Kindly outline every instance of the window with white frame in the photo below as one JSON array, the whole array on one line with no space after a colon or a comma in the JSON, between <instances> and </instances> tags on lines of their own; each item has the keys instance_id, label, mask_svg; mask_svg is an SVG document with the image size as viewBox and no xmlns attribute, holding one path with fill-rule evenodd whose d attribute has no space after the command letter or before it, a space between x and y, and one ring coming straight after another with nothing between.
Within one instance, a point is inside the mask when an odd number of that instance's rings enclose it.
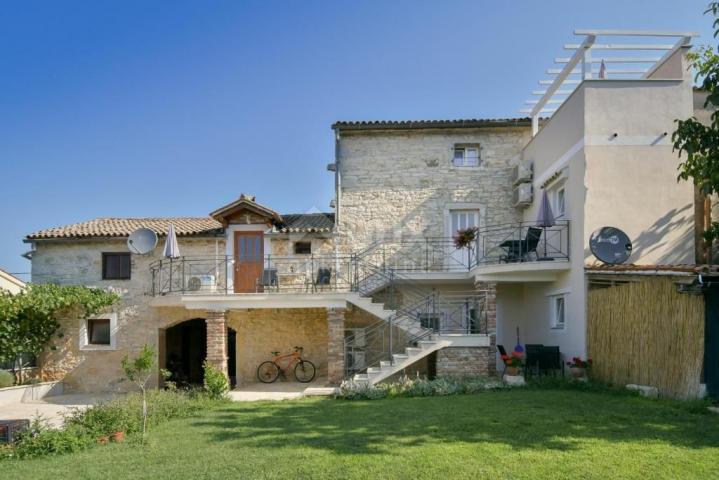
<instances>
[{"instance_id":1,"label":"window with white frame","mask_svg":"<svg viewBox=\"0 0 719 480\"><path fill-rule=\"evenodd\" d=\"M475 167L480 165L480 148L478 144L474 145L455 145L453 152L453 166L460 167Z\"/></svg>"},{"instance_id":2,"label":"window with white frame","mask_svg":"<svg viewBox=\"0 0 719 480\"><path fill-rule=\"evenodd\" d=\"M555 330L564 330L566 325L566 295L556 295L550 297L551 307L551 328Z\"/></svg>"},{"instance_id":3,"label":"window with white frame","mask_svg":"<svg viewBox=\"0 0 719 480\"><path fill-rule=\"evenodd\" d=\"M566 214L566 191L564 186L560 186L554 190L553 194L554 200L554 213L556 218L564 217Z\"/></svg>"},{"instance_id":4,"label":"window with white frame","mask_svg":"<svg viewBox=\"0 0 719 480\"><path fill-rule=\"evenodd\" d=\"M116 348L117 313L110 313L86 319L81 320L79 337L81 350L111 350Z\"/></svg>"}]
</instances>

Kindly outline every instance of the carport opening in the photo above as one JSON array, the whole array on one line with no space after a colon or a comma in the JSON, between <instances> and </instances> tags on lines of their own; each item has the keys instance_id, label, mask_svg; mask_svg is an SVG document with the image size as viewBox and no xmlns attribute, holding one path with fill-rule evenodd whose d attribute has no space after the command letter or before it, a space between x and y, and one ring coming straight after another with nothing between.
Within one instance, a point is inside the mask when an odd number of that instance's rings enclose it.
<instances>
[{"instance_id":1,"label":"carport opening","mask_svg":"<svg viewBox=\"0 0 719 480\"><path fill-rule=\"evenodd\" d=\"M165 335L165 367L171 374L170 381L176 382L177 386L194 386L203 384L203 363L206 357L207 349L207 331L205 319L193 319L181 323L166 330Z\"/></svg>"}]
</instances>

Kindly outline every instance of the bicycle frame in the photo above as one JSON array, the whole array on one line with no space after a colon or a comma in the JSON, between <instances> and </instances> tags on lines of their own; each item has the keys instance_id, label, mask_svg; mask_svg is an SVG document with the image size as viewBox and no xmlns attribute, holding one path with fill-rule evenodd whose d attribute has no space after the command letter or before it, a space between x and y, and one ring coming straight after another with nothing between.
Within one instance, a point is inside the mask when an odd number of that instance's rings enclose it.
<instances>
[{"instance_id":1,"label":"bicycle frame","mask_svg":"<svg viewBox=\"0 0 719 480\"><path fill-rule=\"evenodd\" d=\"M291 367L301 360L301 352L297 350L291 353L282 355L272 355L272 362L276 364L280 369L283 375L288 372ZM287 361L284 367L282 366L281 361Z\"/></svg>"}]
</instances>

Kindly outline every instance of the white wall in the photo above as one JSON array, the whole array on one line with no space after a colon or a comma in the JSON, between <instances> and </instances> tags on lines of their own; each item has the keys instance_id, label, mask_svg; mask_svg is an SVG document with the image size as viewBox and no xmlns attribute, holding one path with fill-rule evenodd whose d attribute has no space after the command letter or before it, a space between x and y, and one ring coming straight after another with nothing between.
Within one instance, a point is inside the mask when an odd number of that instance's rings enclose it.
<instances>
[{"instance_id":1,"label":"white wall","mask_svg":"<svg viewBox=\"0 0 719 480\"><path fill-rule=\"evenodd\" d=\"M565 183L570 234L570 270L553 282L500 287L498 291L498 343L513 346L516 327L520 328L522 342L558 345L566 357L586 355L586 283L584 267L596 261L587 247L592 231L603 226L617 226L629 235L635 247L630 262L640 264L693 263L693 189L690 183L676 181L679 159L668 145L675 119L691 117L693 104L691 80L680 68L682 51L673 58L649 80L618 81L612 80L591 80L583 82L523 150L523 161L533 161L535 170L535 201L523 214L525 221L535 221L543 186L551 188L547 181L561 170ZM564 330L550 329L551 306L549 296L556 293L566 293L566 326Z\"/></svg>"}]
</instances>

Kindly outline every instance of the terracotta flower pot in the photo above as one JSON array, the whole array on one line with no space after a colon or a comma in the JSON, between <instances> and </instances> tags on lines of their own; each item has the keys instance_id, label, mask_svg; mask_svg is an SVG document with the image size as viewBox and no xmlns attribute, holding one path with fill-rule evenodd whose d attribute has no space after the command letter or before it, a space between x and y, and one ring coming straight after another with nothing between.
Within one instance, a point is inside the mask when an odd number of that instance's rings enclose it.
<instances>
[{"instance_id":1,"label":"terracotta flower pot","mask_svg":"<svg viewBox=\"0 0 719 480\"><path fill-rule=\"evenodd\" d=\"M118 431L120 432L116 432L111 435L111 439L113 442L120 443L124 441L125 439L125 432L123 431Z\"/></svg>"},{"instance_id":2,"label":"terracotta flower pot","mask_svg":"<svg viewBox=\"0 0 719 480\"><path fill-rule=\"evenodd\" d=\"M508 366L506 369L506 375L511 376L517 376L518 374L518 367Z\"/></svg>"},{"instance_id":3,"label":"terracotta flower pot","mask_svg":"<svg viewBox=\"0 0 719 480\"><path fill-rule=\"evenodd\" d=\"M101 436L97 439L97 443L103 445L105 445L109 443L109 436L104 435L106 436Z\"/></svg>"},{"instance_id":4,"label":"terracotta flower pot","mask_svg":"<svg viewBox=\"0 0 719 480\"><path fill-rule=\"evenodd\" d=\"M580 367L571 367L570 370L571 374L573 378L583 378L585 375L585 369Z\"/></svg>"}]
</instances>

